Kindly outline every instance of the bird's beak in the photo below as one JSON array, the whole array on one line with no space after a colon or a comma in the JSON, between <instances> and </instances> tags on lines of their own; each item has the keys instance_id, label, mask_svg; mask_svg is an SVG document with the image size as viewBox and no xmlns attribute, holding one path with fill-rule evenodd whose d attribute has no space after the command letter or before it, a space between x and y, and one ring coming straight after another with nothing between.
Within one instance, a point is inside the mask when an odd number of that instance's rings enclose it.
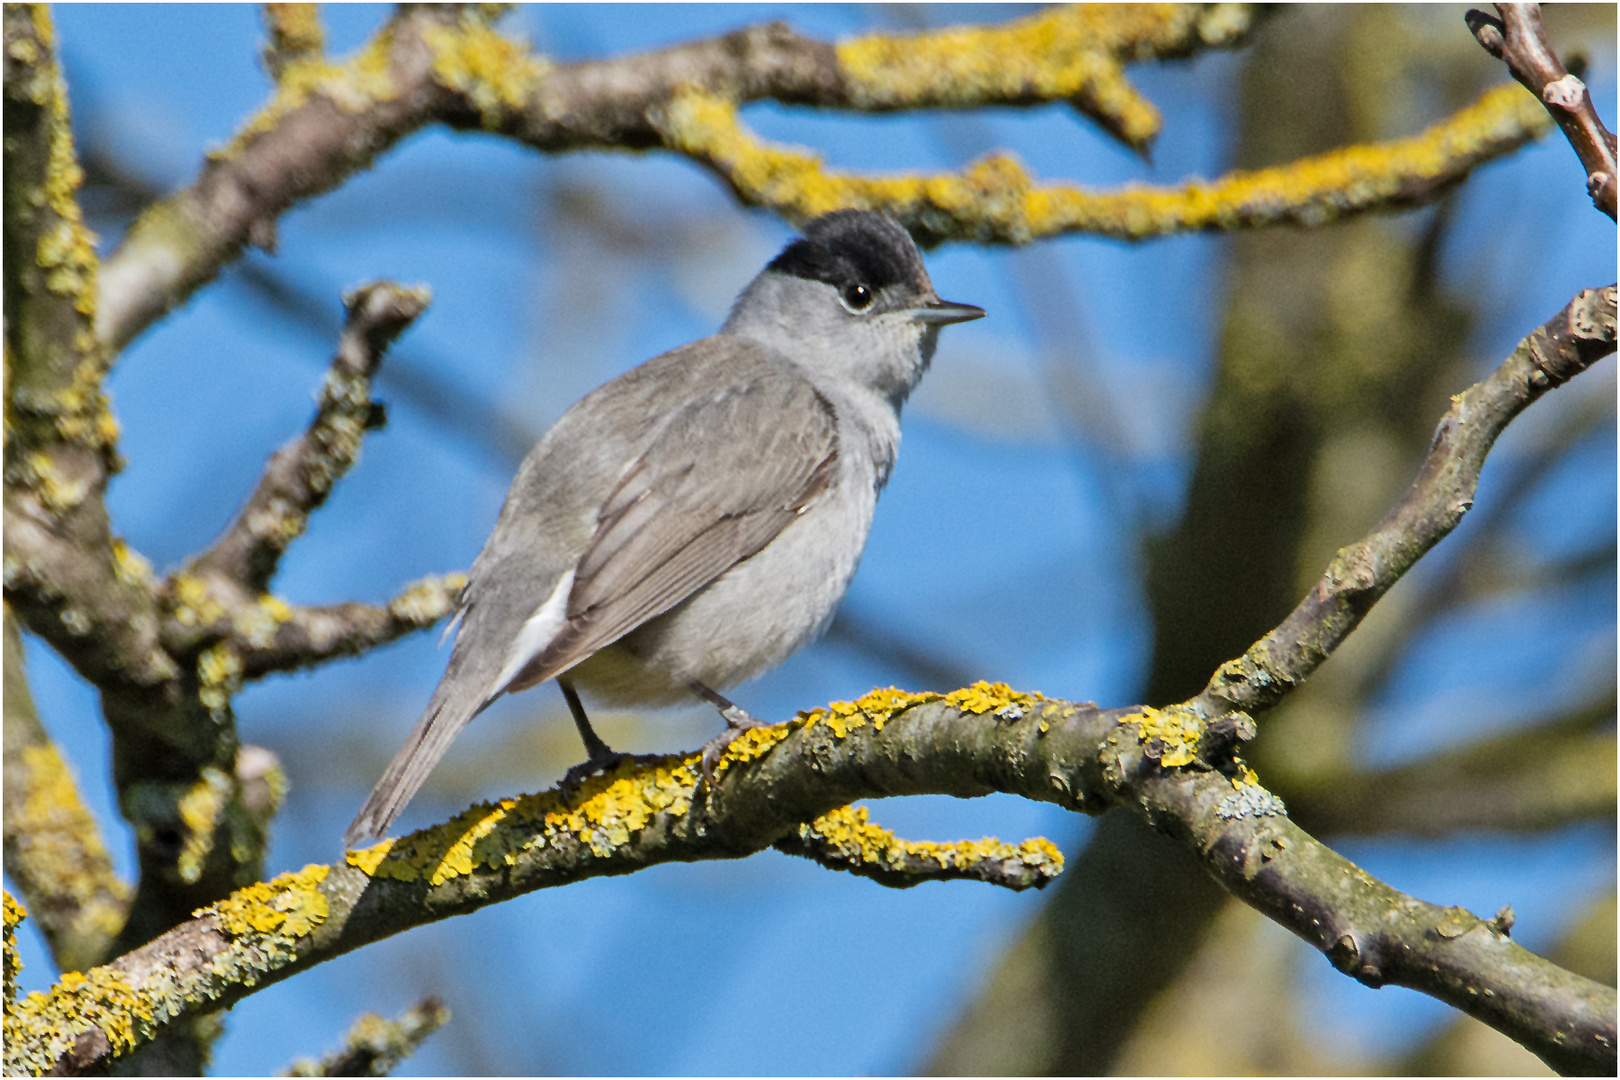
<instances>
[{"instance_id":1,"label":"bird's beak","mask_svg":"<svg viewBox=\"0 0 1620 1080\"><path fill-rule=\"evenodd\" d=\"M936 325L945 325L975 320L984 317L986 311L976 306L951 302L937 298L909 311L911 318L920 323Z\"/></svg>"}]
</instances>

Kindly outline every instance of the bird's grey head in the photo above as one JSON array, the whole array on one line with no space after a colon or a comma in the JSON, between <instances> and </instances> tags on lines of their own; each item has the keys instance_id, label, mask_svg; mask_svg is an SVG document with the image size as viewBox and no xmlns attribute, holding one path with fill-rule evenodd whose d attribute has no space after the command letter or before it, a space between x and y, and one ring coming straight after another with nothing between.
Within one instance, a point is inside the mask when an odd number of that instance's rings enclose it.
<instances>
[{"instance_id":1,"label":"bird's grey head","mask_svg":"<svg viewBox=\"0 0 1620 1080\"><path fill-rule=\"evenodd\" d=\"M903 227L887 216L873 211L841 210L814 219L740 295L722 332L756 340L802 366L815 381L831 380L850 391L861 388L877 392L898 408L929 365L941 326L983 317L982 309L939 299L913 241Z\"/></svg>"}]
</instances>

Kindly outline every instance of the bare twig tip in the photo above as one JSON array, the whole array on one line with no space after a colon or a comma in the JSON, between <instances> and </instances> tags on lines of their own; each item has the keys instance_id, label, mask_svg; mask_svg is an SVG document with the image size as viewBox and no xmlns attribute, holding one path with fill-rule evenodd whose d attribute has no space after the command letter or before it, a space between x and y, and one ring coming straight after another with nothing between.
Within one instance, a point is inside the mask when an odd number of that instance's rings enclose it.
<instances>
[{"instance_id":1,"label":"bare twig tip","mask_svg":"<svg viewBox=\"0 0 1620 1080\"><path fill-rule=\"evenodd\" d=\"M1470 31L1482 47L1493 56L1499 59L1503 56L1505 43L1503 32L1504 24L1497 18L1477 9L1471 9L1464 14L1465 21Z\"/></svg>"}]
</instances>

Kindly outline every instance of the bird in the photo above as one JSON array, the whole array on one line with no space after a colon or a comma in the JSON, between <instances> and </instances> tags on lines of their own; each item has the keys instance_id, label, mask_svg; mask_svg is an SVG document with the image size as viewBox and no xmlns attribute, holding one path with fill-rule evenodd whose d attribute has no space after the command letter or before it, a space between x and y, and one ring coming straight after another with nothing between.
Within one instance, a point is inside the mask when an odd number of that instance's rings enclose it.
<instances>
[{"instance_id":1,"label":"bird","mask_svg":"<svg viewBox=\"0 0 1620 1080\"><path fill-rule=\"evenodd\" d=\"M586 746L587 761L568 771L563 789L622 760L592 729L579 691L609 706L673 704L693 694L717 708L727 727L702 749L705 778L736 735L760 722L719 692L774 667L825 629L857 569L880 492L888 480L900 446L900 409L931 363L941 327L984 317L982 308L939 299L911 235L894 219L877 211L844 209L816 217L741 291L719 333L653 357L583 397L544 434L519 467L492 533L472 566L447 633L455 638L445 672L418 722L344 834L351 850L384 834L465 725L500 697L555 678Z\"/></svg>"}]
</instances>

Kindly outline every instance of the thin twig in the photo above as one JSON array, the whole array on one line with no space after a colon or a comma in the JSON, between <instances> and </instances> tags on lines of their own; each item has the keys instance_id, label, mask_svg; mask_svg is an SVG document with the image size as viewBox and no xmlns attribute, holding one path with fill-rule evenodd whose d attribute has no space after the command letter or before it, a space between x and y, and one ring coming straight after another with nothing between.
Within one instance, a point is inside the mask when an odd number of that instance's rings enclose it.
<instances>
[{"instance_id":1,"label":"thin twig","mask_svg":"<svg viewBox=\"0 0 1620 1080\"><path fill-rule=\"evenodd\" d=\"M386 1020L373 1013L364 1014L353 1024L345 1037L345 1047L324 1056L320 1061L300 1060L281 1075L296 1077L330 1077L387 1076L429 1036L450 1020L450 1011L437 997L427 997L394 1020Z\"/></svg>"},{"instance_id":2,"label":"thin twig","mask_svg":"<svg viewBox=\"0 0 1620 1080\"><path fill-rule=\"evenodd\" d=\"M1615 350L1615 286L1580 292L1562 311L1521 341L1511 356L1487 378L1456 397L1438 427L1431 448L1407 494L1365 538L1338 551L1320 581L1281 624L1239 658L1222 665L1203 692L1189 704L1209 718L1234 709L1253 713L1271 707L1315 670L1355 628L1380 597L1430 549L1453 530L1472 505L1482 465L1496 438L1515 416L1550 389Z\"/></svg>"},{"instance_id":3,"label":"thin twig","mask_svg":"<svg viewBox=\"0 0 1620 1080\"><path fill-rule=\"evenodd\" d=\"M1512 75L1541 101L1568 138L1587 173L1587 188L1595 206L1615 220L1617 209L1616 136L1603 125L1585 83L1567 70L1547 39L1538 3L1496 3L1501 19L1472 8L1464 15L1469 29L1488 53L1506 62Z\"/></svg>"},{"instance_id":4,"label":"thin twig","mask_svg":"<svg viewBox=\"0 0 1620 1080\"><path fill-rule=\"evenodd\" d=\"M404 288L389 281L366 285L343 297L348 317L322 391L317 412L306 432L274 453L256 490L221 537L191 564L189 572L201 576L217 575L252 594L265 591L287 546L303 532L309 514L324 502L335 484L357 459L363 434L380 423L381 414L370 398L370 383L390 343L425 310L431 297L426 287Z\"/></svg>"},{"instance_id":5,"label":"thin twig","mask_svg":"<svg viewBox=\"0 0 1620 1080\"><path fill-rule=\"evenodd\" d=\"M271 673L294 670L345 656L356 655L432 625L453 611L465 582L465 575L457 573L428 578L413 584L383 607L356 603L311 607L284 606L266 612L262 601L253 621L238 614L233 618L230 639L242 666L242 678L249 681Z\"/></svg>"}]
</instances>

